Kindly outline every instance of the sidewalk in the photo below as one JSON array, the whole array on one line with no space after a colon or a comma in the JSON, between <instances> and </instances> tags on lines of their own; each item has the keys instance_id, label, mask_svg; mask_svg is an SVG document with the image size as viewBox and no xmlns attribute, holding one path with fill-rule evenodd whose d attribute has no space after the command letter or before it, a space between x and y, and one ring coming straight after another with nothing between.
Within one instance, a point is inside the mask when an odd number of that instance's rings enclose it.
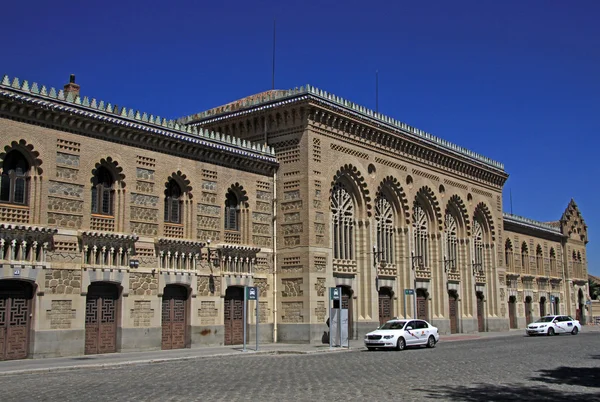
<instances>
[{"instance_id":1,"label":"sidewalk","mask_svg":"<svg viewBox=\"0 0 600 402\"><path fill-rule=\"evenodd\" d=\"M365 350L362 340L352 340L350 344L350 349L342 348L334 348L330 350L328 345L271 343L267 344L260 344L258 352L254 350L256 344L248 344L246 352L242 351L242 345L228 346L200 347L192 349L162 350L65 357L40 359L29 359L6 361L0 361L0 376L30 373L37 373L72 370L85 368L95 369L130 365L147 364L171 361L196 359L226 356L243 356L277 354L304 354L352 352ZM518 336L525 336L523 328L501 332L490 332L470 334L454 334L441 336L441 343ZM600 333L600 326L584 326L582 333L595 332Z\"/></svg>"}]
</instances>

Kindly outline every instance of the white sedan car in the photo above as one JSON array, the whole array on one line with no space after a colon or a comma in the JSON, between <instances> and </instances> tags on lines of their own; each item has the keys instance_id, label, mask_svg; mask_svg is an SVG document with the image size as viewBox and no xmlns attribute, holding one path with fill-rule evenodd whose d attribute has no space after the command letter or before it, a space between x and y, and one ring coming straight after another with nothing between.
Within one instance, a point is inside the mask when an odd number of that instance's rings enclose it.
<instances>
[{"instance_id":1,"label":"white sedan car","mask_svg":"<svg viewBox=\"0 0 600 402\"><path fill-rule=\"evenodd\" d=\"M394 319L383 324L375 331L366 334L364 342L368 350L374 350L378 348L394 348L398 350L403 350L408 346L425 345L430 348L434 348L440 337L437 328L422 320L404 320Z\"/></svg>"},{"instance_id":2,"label":"white sedan car","mask_svg":"<svg viewBox=\"0 0 600 402\"><path fill-rule=\"evenodd\" d=\"M538 335L547 335L549 336L564 333L569 333L576 336L581 330L581 325L579 321L572 318L572 317L564 315L550 315L543 317L531 324L527 325L526 332L529 336Z\"/></svg>"}]
</instances>

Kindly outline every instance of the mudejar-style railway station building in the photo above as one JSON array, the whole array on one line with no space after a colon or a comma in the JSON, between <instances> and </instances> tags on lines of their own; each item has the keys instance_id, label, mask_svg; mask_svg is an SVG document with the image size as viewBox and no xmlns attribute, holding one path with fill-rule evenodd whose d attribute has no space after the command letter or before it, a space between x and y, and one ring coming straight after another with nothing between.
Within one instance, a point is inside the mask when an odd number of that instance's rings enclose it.
<instances>
[{"instance_id":1,"label":"mudejar-style railway station building","mask_svg":"<svg viewBox=\"0 0 600 402\"><path fill-rule=\"evenodd\" d=\"M262 342L321 342L328 313L327 287L342 286L342 306L349 310L351 338L358 339L380 322L405 313L429 320L444 333L492 331L522 328L537 317L551 313L570 314L585 322L587 293L587 228L576 203L572 200L557 221L541 222L503 213L502 190L508 175L502 164L312 86L260 93L196 115L170 120L85 96L73 78L60 90L5 76L0 84L0 360L242 343L243 326L255 324L253 313L242 322L243 285L259 287L259 337ZM404 305L403 289L416 289L416 307L409 297Z\"/></svg>"}]
</instances>

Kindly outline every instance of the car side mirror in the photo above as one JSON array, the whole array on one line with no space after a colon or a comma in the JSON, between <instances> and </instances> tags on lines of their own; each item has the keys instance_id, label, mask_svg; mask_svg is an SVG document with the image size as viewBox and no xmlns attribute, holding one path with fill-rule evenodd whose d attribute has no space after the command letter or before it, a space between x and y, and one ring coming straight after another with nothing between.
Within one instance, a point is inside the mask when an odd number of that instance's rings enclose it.
<instances>
[{"instance_id":1,"label":"car side mirror","mask_svg":"<svg viewBox=\"0 0 600 402\"><path fill-rule=\"evenodd\" d=\"M410 330L414 329L410 326L406 327L406 330Z\"/></svg>"}]
</instances>

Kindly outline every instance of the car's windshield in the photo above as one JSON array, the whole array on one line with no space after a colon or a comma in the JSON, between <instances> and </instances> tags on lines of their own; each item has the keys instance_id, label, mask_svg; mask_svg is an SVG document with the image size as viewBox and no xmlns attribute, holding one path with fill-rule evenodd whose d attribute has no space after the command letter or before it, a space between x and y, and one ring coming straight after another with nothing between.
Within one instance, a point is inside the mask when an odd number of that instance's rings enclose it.
<instances>
[{"instance_id":1,"label":"car's windshield","mask_svg":"<svg viewBox=\"0 0 600 402\"><path fill-rule=\"evenodd\" d=\"M551 317L543 317L537 320L536 322L552 322L554 318L555 317L549 316Z\"/></svg>"},{"instance_id":2,"label":"car's windshield","mask_svg":"<svg viewBox=\"0 0 600 402\"><path fill-rule=\"evenodd\" d=\"M392 322L387 322L382 325L381 325L379 329L402 329L404 326L406 322L404 321L394 321Z\"/></svg>"}]
</instances>

